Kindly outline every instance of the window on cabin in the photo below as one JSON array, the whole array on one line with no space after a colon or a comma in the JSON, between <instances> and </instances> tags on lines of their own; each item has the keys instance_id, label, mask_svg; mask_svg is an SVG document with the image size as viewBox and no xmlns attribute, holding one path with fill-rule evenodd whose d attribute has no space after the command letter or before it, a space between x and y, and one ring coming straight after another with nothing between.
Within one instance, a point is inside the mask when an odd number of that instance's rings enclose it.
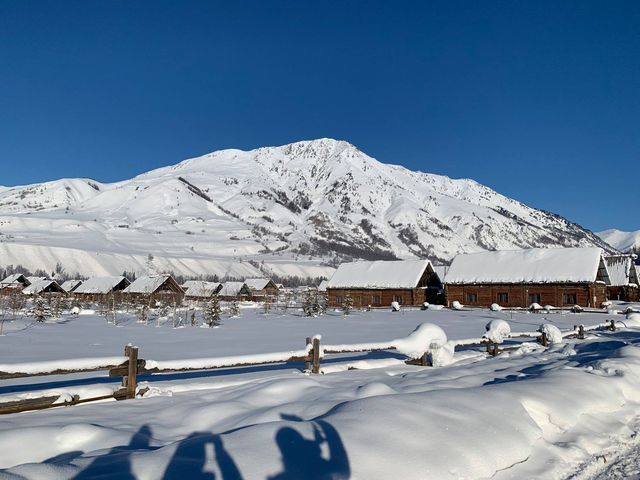
<instances>
[{"instance_id":1,"label":"window on cabin","mask_svg":"<svg viewBox=\"0 0 640 480\"><path fill-rule=\"evenodd\" d=\"M336 296L336 304L338 305L342 305L344 302L344 297L342 296Z\"/></svg>"},{"instance_id":2,"label":"window on cabin","mask_svg":"<svg viewBox=\"0 0 640 480\"><path fill-rule=\"evenodd\" d=\"M398 304L403 304L403 297L400 295L394 295L393 297L393 301L396 302L400 303Z\"/></svg>"},{"instance_id":3,"label":"window on cabin","mask_svg":"<svg viewBox=\"0 0 640 480\"><path fill-rule=\"evenodd\" d=\"M564 293L563 296L563 303L566 305L576 305L577 303L577 294L573 293Z\"/></svg>"},{"instance_id":4,"label":"window on cabin","mask_svg":"<svg viewBox=\"0 0 640 480\"><path fill-rule=\"evenodd\" d=\"M504 304L508 303L509 299L508 298L508 293L502 292L504 293L498 293L497 298L497 302L503 304Z\"/></svg>"},{"instance_id":5,"label":"window on cabin","mask_svg":"<svg viewBox=\"0 0 640 480\"><path fill-rule=\"evenodd\" d=\"M529 304L538 303L538 304L541 303L541 295L538 293L530 293L528 296L529 300Z\"/></svg>"},{"instance_id":6,"label":"window on cabin","mask_svg":"<svg viewBox=\"0 0 640 480\"><path fill-rule=\"evenodd\" d=\"M381 305L381 295L373 295L372 298L372 305Z\"/></svg>"},{"instance_id":7,"label":"window on cabin","mask_svg":"<svg viewBox=\"0 0 640 480\"><path fill-rule=\"evenodd\" d=\"M467 303L477 303L478 298L476 293L467 293L466 297L467 299Z\"/></svg>"}]
</instances>

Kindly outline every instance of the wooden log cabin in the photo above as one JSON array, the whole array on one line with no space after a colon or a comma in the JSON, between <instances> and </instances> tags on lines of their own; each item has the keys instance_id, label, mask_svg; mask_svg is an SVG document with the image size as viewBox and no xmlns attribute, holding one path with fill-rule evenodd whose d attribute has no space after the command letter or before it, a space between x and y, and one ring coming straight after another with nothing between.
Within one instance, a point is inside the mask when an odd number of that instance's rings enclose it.
<instances>
[{"instance_id":1,"label":"wooden log cabin","mask_svg":"<svg viewBox=\"0 0 640 480\"><path fill-rule=\"evenodd\" d=\"M613 255L604 257L610 279L610 284L607 288L608 292L608 298L611 300L617 300L631 302L635 302L640 301L640 284L638 276L637 268L634 262L637 256L628 254L626 255Z\"/></svg>"},{"instance_id":2,"label":"wooden log cabin","mask_svg":"<svg viewBox=\"0 0 640 480\"><path fill-rule=\"evenodd\" d=\"M85 281L79 286L75 290L73 293L75 297L88 301L99 301L112 294L121 294L130 284L129 280L122 276L106 276L104 277L93 277Z\"/></svg>"},{"instance_id":3,"label":"wooden log cabin","mask_svg":"<svg viewBox=\"0 0 640 480\"><path fill-rule=\"evenodd\" d=\"M244 284L250 289L252 300L257 301L263 300L268 297L271 298L275 298L278 296L279 290L276 284L272 280L265 278L251 278L245 279Z\"/></svg>"},{"instance_id":4,"label":"wooden log cabin","mask_svg":"<svg viewBox=\"0 0 640 480\"><path fill-rule=\"evenodd\" d=\"M251 296L251 291L244 282L225 282L219 292L218 295L221 300L229 301L240 300L245 300Z\"/></svg>"},{"instance_id":5,"label":"wooden log cabin","mask_svg":"<svg viewBox=\"0 0 640 480\"><path fill-rule=\"evenodd\" d=\"M158 302L180 305L184 298L185 292L177 282L171 275L166 274L162 275L155 275L139 277L126 288L122 292L134 301L148 302L151 304Z\"/></svg>"},{"instance_id":6,"label":"wooden log cabin","mask_svg":"<svg viewBox=\"0 0 640 480\"><path fill-rule=\"evenodd\" d=\"M546 305L557 307L600 307L607 298L607 286L610 281L601 248L561 248L543 249L538 248L522 250L483 252L470 254L462 254L455 257L444 279L447 305L457 301L464 305L475 307L488 307L495 303L506 308L527 308L533 304Z\"/></svg>"},{"instance_id":7,"label":"wooden log cabin","mask_svg":"<svg viewBox=\"0 0 640 480\"><path fill-rule=\"evenodd\" d=\"M395 301L401 305L410 306L421 305L425 302L436 303L443 286L429 260L407 260L405 261L360 261L341 264L326 285L327 297L327 306L332 307L342 307L347 296L351 297L354 308L368 307L388 307Z\"/></svg>"},{"instance_id":8,"label":"wooden log cabin","mask_svg":"<svg viewBox=\"0 0 640 480\"><path fill-rule=\"evenodd\" d=\"M0 292L5 293L21 292L23 289L31 284L31 282L24 274L17 273L10 275L1 281L0 282Z\"/></svg>"},{"instance_id":9,"label":"wooden log cabin","mask_svg":"<svg viewBox=\"0 0 640 480\"><path fill-rule=\"evenodd\" d=\"M218 294L222 288L222 284L218 282L201 281L195 280L191 280L184 283L182 287L185 291L185 298L191 300L203 300L201 301L211 300L213 296Z\"/></svg>"}]
</instances>

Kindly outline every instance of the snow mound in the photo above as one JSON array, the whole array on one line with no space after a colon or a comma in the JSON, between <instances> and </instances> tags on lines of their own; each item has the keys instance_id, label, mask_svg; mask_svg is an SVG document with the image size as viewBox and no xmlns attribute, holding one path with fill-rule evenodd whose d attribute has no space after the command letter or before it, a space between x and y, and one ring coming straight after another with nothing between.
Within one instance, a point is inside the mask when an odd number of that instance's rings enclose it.
<instances>
[{"instance_id":1,"label":"snow mound","mask_svg":"<svg viewBox=\"0 0 640 480\"><path fill-rule=\"evenodd\" d=\"M542 306L539 304L534 302L529 306L529 310L535 311L542 310Z\"/></svg>"},{"instance_id":2,"label":"snow mound","mask_svg":"<svg viewBox=\"0 0 640 480\"><path fill-rule=\"evenodd\" d=\"M539 329L540 332L546 334L549 344L560 344L563 342L563 338L562 333L559 328L554 325L546 323L542 325Z\"/></svg>"},{"instance_id":3,"label":"snow mound","mask_svg":"<svg viewBox=\"0 0 640 480\"><path fill-rule=\"evenodd\" d=\"M397 301L393 301L391 304L391 310L395 312L400 311L400 305Z\"/></svg>"},{"instance_id":4,"label":"snow mound","mask_svg":"<svg viewBox=\"0 0 640 480\"><path fill-rule=\"evenodd\" d=\"M502 311L503 309L503 307L502 307L496 303L492 303L494 304L491 304L490 309L492 311Z\"/></svg>"},{"instance_id":5,"label":"snow mound","mask_svg":"<svg viewBox=\"0 0 640 480\"><path fill-rule=\"evenodd\" d=\"M500 344L511 335L511 329L509 324L505 320L499 319L494 319L486 325L487 332L482 336L494 343Z\"/></svg>"},{"instance_id":6,"label":"snow mound","mask_svg":"<svg viewBox=\"0 0 640 480\"><path fill-rule=\"evenodd\" d=\"M462 310L463 308L463 306L459 301L455 300L457 301L453 301L451 306L452 306L453 309L458 310Z\"/></svg>"},{"instance_id":7,"label":"snow mound","mask_svg":"<svg viewBox=\"0 0 640 480\"><path fill-rule=\"evenodd\" d=\"M640 313L631 312L627 314L625 324L628 328L640 328Z\"/></svg>"},{"instance_id":8,"label":"snow mound","mask_svg":"<svg viewBox=\"0 0 640 480\"><path fill-rule=\"evenodd\" d=\"M434 324L424 323L418 326L413 332L406 337L394 340L391 343L395 346L396 350L410 358L419 358L426 352L434 353L433 351L444 347L447 342L447 336L443 329Z\"/></svg>"}]
</instances>

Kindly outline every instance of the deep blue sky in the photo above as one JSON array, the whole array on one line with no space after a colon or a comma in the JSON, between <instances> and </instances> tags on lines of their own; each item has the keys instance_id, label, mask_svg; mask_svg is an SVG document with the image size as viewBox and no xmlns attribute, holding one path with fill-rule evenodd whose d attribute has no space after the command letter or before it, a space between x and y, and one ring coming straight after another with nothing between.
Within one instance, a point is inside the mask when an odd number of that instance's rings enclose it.
<instances>
[{"instance_id":1,"label":"deep blue sky","mask_svg":"<svg viewBox=\"0 0 640 480\"><path fill-rule=\"evenodd\" d=\"M222 148L252 148L326 136L348 140L379 160L429 172L472 178L529 205L554 211L595 230L607 228L638 229L640 170L640 2L576 1L361 2L257 1L86 2L3 0L0 7L0 185L15 185L73 176L92 177L102 181L121 180L150 169Z\"/></svg>"}]
</instances>

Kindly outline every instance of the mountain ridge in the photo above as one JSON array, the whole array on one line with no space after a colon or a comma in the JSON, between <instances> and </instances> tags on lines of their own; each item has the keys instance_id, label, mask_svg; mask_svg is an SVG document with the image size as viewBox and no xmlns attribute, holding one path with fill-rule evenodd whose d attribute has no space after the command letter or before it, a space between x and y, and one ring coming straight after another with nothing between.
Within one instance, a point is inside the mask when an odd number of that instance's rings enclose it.
<instances>
[{"instance_id":1,"label":"mountain ridge","mask_svg":"<svg viewBox=\"0 0 640 480\"><path fill-rule=\"evenodd\" d=\"M324 275L330 273L332 264L354 258L427 258L446 264L456 253L509 248L577 246L598 246L612 252L612 248L591 232L558 215L533 208L502 195L475 181L413 171L399 165L385 164L365 154L349 142L324 138L246 151L235 149L221 150L142 173L131 179L108 184L85 178L56 180L28 186L0 188L0 252L17 261L22 256L11 252L17 245L76 249L90 254L92 269L116 274L130 259L130 270L141 271L147 267L140 258L154 256L160 269L174 269L188 275L246 273L247 268L237 268L244 261L250 261L255 275L262 270L283 275L305 272ZM107 265L97 257L106 253L119 257L114 266ZM50 265L57 253L42 254L41 261ZM45 223L55 235L47 235Z\"/></svg>"}]
</instances>

